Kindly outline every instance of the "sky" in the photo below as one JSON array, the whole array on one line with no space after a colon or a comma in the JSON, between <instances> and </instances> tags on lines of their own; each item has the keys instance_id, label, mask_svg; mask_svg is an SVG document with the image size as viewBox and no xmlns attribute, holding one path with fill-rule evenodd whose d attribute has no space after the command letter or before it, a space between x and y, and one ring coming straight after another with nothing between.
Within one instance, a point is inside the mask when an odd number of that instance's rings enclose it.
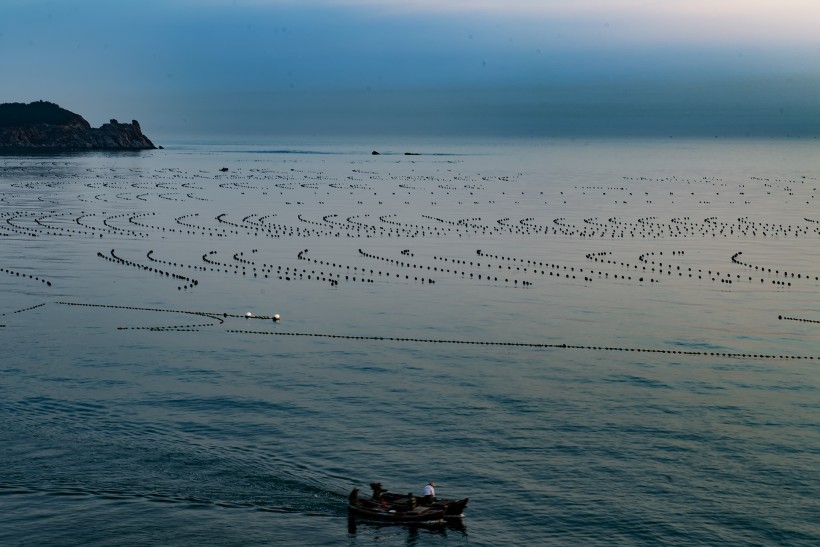
<instances>
[{"instance_id":1,"label":"sky","mask_svg":"<svg viewBox=\"0 0 820 547\"><path fill-rule=\"evenodd\" d=\"M815 0L144 0L3 0L0 4L0 102L52 101L80 114L96 126L111 119L139 119L146 133L164 138L218 138L223 135L272 136L388 135L512 137L569 136L734 136L818 138L820 131L820 4Z\"/></svg>"}]
</instances>

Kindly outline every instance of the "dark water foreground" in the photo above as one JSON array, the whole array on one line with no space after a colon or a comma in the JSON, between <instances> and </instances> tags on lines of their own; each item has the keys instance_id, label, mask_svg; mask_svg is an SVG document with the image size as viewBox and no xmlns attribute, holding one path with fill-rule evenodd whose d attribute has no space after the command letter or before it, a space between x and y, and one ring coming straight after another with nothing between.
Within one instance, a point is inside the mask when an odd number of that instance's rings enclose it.
<instances>
[{"instance_id":1,"label":"dark water foreground","mask_svg":"<svg viewBox=\"0 0 820 547\"><path fill-rule=\"evenodd\" d=\"M103 154L0 158L0 543L5 545L520 544L817 544L820 540L820 280L816 145L797 142L690 143L543 143L523 146L447 148L444 155L369 154L370 148L327 146L264 154L265 147L187 147L127 156ZM349 489L377 480L398 491L417 490L433 478L443 496L472 498L464 522L437 527L386 527L348 521L345 504Z\"/></svg>"}]
</instances>

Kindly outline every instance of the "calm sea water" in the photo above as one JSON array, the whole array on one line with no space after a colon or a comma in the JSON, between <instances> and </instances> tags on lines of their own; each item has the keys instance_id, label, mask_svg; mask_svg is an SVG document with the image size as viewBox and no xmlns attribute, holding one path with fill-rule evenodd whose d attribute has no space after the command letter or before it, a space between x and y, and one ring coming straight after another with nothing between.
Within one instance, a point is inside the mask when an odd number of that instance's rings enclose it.
<instances>
[{"instance_id":1,"label":"calm sea water","mask_svg":"<svg viewBox=\"0 0 820 547\"><path fill-rule=\"evenodd\" d=\"M347 544L351 545L652 544L817 545L820 541L820 154L817 141L575 141L382 144L377 156L366 143L174 145L147 153L0 157L0 543L7 545L178 545ZM418 491L431 478L445 497L471 497L464 521L441 527L380 526L347 520L346 493L377 479L395 491Z\"/></svg>"}]
</instances>

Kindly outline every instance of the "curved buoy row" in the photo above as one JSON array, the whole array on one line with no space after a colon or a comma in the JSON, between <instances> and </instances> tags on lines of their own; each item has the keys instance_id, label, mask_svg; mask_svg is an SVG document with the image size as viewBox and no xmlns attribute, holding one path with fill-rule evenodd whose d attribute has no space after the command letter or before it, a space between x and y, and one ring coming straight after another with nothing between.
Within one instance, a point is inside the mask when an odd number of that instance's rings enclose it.
<instances>
[{"instance_id":1,"label":"curved buoy row","mask_svg":"<svg viewBox=\"0 0 820 547\"><path fill-rule=\"evenodd\" d=\"M787 224L787 225L753 221L746 217L738 218L738 222L746 228L743 232L745 236L747 230L751 230L754 236L759 230L764 237L771 237L778 238L820 235L820 227L815 227L812 229L800 226ZM809 219L803 219L809 222Z\"/></svg>"},{"instance_id":2,"label":"curved buoy row","mask_svg":"<svg viewBox=\"0 0 820 547\"><path fill-rule=\"evenodd\" d=\"M46 231L46 235L51 235L73 237L73 235L81 235L96 236L97 234L92 231L70 229L65 227L52 225L48 223L48 220L55 219L59 217L65 217L73 214L71 213L58 213L54 212L48 215L45 215L35 219L36 224L43 227ZM101 233L99 237L103 237Z\"/></svg>"},{"instance_id":3,"label":"curved buoy row","mask_svg":"<svg viewBox=\"0 0 820 547\"><path fill-rule=\"evenodd\" d=\"M241 223L225 220L226 212L215 217L220 223L235 227L245 231L245 235L252 235L257 238L261 233L264 236L272 238L279 238L284 236L291 237L304 237L326 235L334 235L329 232L323 234L313 230L304 230L297 226L295 227L282 224L263 224L260 222L251 220L255 215L249 215L243 218ZM240 232L236 230L230 230L229 233L239 234Z\"/></svg>"},{"instance_id":4,"label":"curved buoy row","mask_svg":"<svg viewBox=\"0 0 820 547\"><path fill-rule=\"evenodd\" d=\"M295 280L297 275L300 280L306 276L309 281L312 277L310 276L316 276L316 280L320 280L319 275L323 276L320 281L325 281L325 274L332 285L337 286L342 279L340 273L335 273L336 279L332 279L334 274L329 271L326 275L322 270L317 275L314 269L309 274L305 268L300 273L297 268L293 268L293 275ZM297 259L318 264L341 269L345 269L341 264L337 264L314 259L303 256L309 251L306 249L297 253ZM365 277L365 270L362 268L359 282L373 283L374 279ZM343 280L357 282L357 277L346 273ZM286 266L284 274L286 281L291 281L290 268ZM358 267L354 267L353 272L359 272ZM280 274L279 279L282 279L281 274L281 266L279 266ZM347 266L345 270L350 271L350 266Z\"/></svg>"},{"instance_id":5,"label":"curved buoy row","mask_svg":"<svg viewBox=\"0 0 820 547\"><path fill-rule=\"evenodd\" d=\"M338 237L339 233L333 234L331 231L321 232L311 229L304 229L298 226L292 226L284 224L263 223L259 220L252 219L258 215L249 215L243 218L241 223L225 220L226 212L216 217L220 224L224 224L238 228L245 231L246 235L252 235L257 238L260 234L269 238L292 237L329 236L334 236ZM239 230L229 230L228 233L239 234ZM299 214L299 220L305 222ZM316 224L322 226L321 222Z\"/></svg>"},{"instance_id":6,"label":"curved buoy row","mask_svg":"<svg viewBox=\"0 0 820 547\"><path fill-rule=\"evenodd\" d=\"M552 226L543 225L535 223L536 218L532 217L520 219L518 223L525 227L525 229L536 235L540 234L543 235L570 235L566 231Z\"/></svg>"},{"instance_id":7,"label":"curved buoy row","mask_svg":"<svg viewBox=\"0 0 820 547\"><path fill-rule=\"evenodd\" d=\"M659 261L657 263L649 258L655 252L649 252L639 255L638 260L647 265L641 266L604 258L611 255L611 250L584 255L589 260L605 264L636 270L640 267L642 271L650 271L661 275L674 276L676 273L678 278L683 278L684 274L689 278L704 279L704 274L709 281L730 284L743 280L741 274L724 273L722 278L719 271L696 269L689 267L667 263L664 272L664 263ZM771 284L781 286L790 287L792 283L773 280ZM684 251L672 251L672 254L684 255ZM748 276L748 281L753 281L753 277ZM765 279L760 278L760 282L764 283ZM654 282L661 280L650 279ZM658 254L663 255L662 251Z\"/></svg>"},{"instance_id":8,"label":"curved buoy row","mask_svg":"<svg viewBox=\"0 0 820 547\"><path fill-rule=\"evenodd\" d=\"M443 273L451 273L455 275L460 275L466 279L484 280L489 281L510 283L509 279L501 279L487 275L469 273L455 269L441 268L427 265L425 270ZM368 253L359 248L358 251L362 257L387 262L397 267L403 267L424 270L425 266L412 263L380 256L372 253ZM534 285L530 281L523 280L520 285L528 287ZM408 250L401 251L402 256L416 256ZM462 261L453 259L453 262L465 265L467 261ZM433 256L433 260L441 260L448 261L448 259ZM517 285L519 281L513 279L513 285ZM428 283L435 283L433 279L428 279ZM383 273L378 272L379 276ZM371 274L374 270L370 270Z\"/></svg>"},{"instance_id":9,"label":"curved buoy row","mask_svg":"<svg viewBox=\"0 0 820 547\"><path fill-rule=\"evenodd\" d=\"M181 232L181 230L164 226L158 226L144 223L137 220L143 218L156 215L156 212L152 212L146 213L135 214L128 219L130 223L141 228L144 228L156 230L158 232L163 232L174 233ZM192 232L188 231L189 235ZM204 233L201 235L205 235Z\"/></svg>"},{"instance_id":10,"label":"curved buoy row","mask_svg":"<svg viewBox=\"0 0 820 547\"><path fill-rule=\"evenodd\" d=\"M198 281L182 275L165 271L133 261L126 260L116 255L115 249L111 249L109 257L100 252L97 253L97 256L106 260L124 265L133 267L168 277L188 282L189 283L183 286L177 286L178 290L186 290L195 286L198 285Z\"/></svg>"},{"instance_id":11,"label":"curved buoy row","mask_svg":"<svg viewBox=\"0 0 820 547\"><path fill-rule=\"evenodd\" d=\"M303 279L328 282L333 286L337 286L340 279L340 274L336 274L337 280L332 279L332 275L329 271L325 279L325 273L321 272L317 275L315 269L309 273L304 268L300 273L295 266L292 273L294 279L305 280ZM239 251L233 254L233 260L242 264L243 275L245 275L246 264L252 267L254 277L257 277L257 272L256 261L244 259L244 251ZM281 265L277 267L278 280L291 281L291 269L288 265L285 269L283 273L282 269ZM272 273L273 265L269 265L262 263L262 272L268 271L263 275L266 279L269 273ZM258 249L252 249L251 254L258 253ZM344 278L348 281L348 275ZM353 277L353 281L357 280Z\"/></svg>"},{"instance_id":12,"label":"curved buoy row","mask_svg":"<svg viewBox=\"0 0 820 547\"><path fill-rule=\"evenodd\" d=\"M768 268L741 261L739 257L744 253L738 252L731 257L733 263L752 269L766 273L773 274L777 276L781 275L780 270L776 269L773 272L771 267ZM812 280L812 274L799 273L783 271L782 274L786 278L790 277L794 279L796 274L797 279L803 279ZM814 275L814 280L816 281L820 280L820 275Z\"/></svg>"},{"instance_id":13,"label":"curved buoy row","mask_svg":"<svg viewBox=\"0 0 820 547\"><path fill-rule=\"evenodd\" d=\"M285 267L284 272L280 265L277 272L279 280L290 281L300 281L307 280L327 282L332 286L338 286L341 280L341 274L335 273L335 279L333 278L334 274L331 272L326 273L322 271L318 272L312 269L309 273L305 268L300 271L296 268ZM344 280L356 282L357 278L346 275ZM360 277L359 282L375 282L371 279L367 279Z\"/></svg>"},{"instance_id":14,"label":"curved buoy row","mask_svg":"<svg viewBox=\"0 0 820 547\"><path fill-rule=\"evenodd\" d=\"M297 259L311 262L315 264L324 265L329 267L333 267L349 271L351 267L340 264L332 263L328 261L318 260L305 256L309 249L298 252ZM435 284L434 280L422 277L414 276L412 281L417 281L422 283ZM389 279L391 274L389 272L375 271L371 269L369 272L370 275L384 276ZM359 269L357 266L353 266L353 273L360 272L362 276L367 275L367 270L364 268ZM397 273L393 276L400 279L403 277ZM405 274L404 279L410 281L410 276ZM373 278L367 278L367 282L374 282ZM349 275L345 275L345 280L348 280ZM351 280L356 281L355 275ZM363 276L361 281L366 281Z\"/></svg>"},{"instance_id":15,"label":"curved buoy row","mask_svg":"<svg viewBox=\"0 0 820 547\"><path fill-rule=\"evenodd\" d=\"M384 224L389 224L386 230L384 226L367 225L360 222L361 226L370 228L375 232L378 227L379 236L391 238L395 236L396 238L405 237L411 238L422 237L440 237L447 234L440 230L435 226L399 222L389 219L397 214L379 215L379 221ZM348 222L353 222L353 219L358 217L348 217ZM446 229L447 233L453 230L450 228ZM457 233L461 230L456 229Z\"/></svg>"},{"instance_id":16,"label":"curved buoy row","mask_svg":"<svg viewBox=\"0 0 820 547\"><path fill-rule=\"evenodd\" d=\"M768 226L761 223L756 224L748 219L740 219L740 224L731 224L717 221L716 217L710 217L701 224L686 222L674 219L667 223L658 222L654 217L649 217L655 220L641 219L636 223L626 223L609 219L610 223L615 223L618 227L612 227L593 218L582 221L589 227L597 227L601 232L588 232L586 227L582 229L566 222L564 218L554 219L555 225L561 227L560 234L580 237L615 236L626 237L624 229L641 228L646 231L638 235L642 237L683 236L694 234L697 225L703 228L699 231L704 235L721 235L734 234L743 235L749 233L744 231L750 225L755 229L768 229ZM404 236L413 237L431 235L443 235L443 233L429 226L414 224L399 223L387 220L387 216L380 219L384 222L389 222L397 226L398 232L385 232L388 237L394 236L399 237ZM549 231L546 229L536 228L530 222L534 219L530 218L519 221L520 227L516 228L509 223L509 219L500 219L496 223L507 228L506 232L517 234L528 234L532 232ZM356 220L357 216L347 218L347 223L337 222L333 225L349 231L354 230L358 231L362 229L367 233L375 233L378 227L379 233L385 233L382 227L371 226ZM435 219L440 222L445 222L465 228L472 227L476 232L487 236L487 230L497 231L499 227L491 227L481 224L476 224L467 220L447 221L443 219ZM256 236L264 232L264 228L246 217L243 223L230 223L237 228L246 230L245 234ZM807 229L797 226L786 225L782 227L772 224L771 228L778 236L780 229L784 235L809 234ZM286 227L284 232L277 234L268 233L269 237L276 237L283 235L307 237L309 235L334 235L339 238L339 234L300 232L298 228ZM172 189L165 183L158 183L153 186L168 189ZM302 187L316 188L316 183L306 184ZM164 194L156 194L162 198L173 199ZM300 221L307 222L313 222L304 218L300 216ZM212 231L212 228L197 227L203 230ZM230 233L240 234L239 230L231 230ZM132 235L145 236L138 231ZM165 231L163 227L153 227ZM557 233L553 226L552 233ZM422 217L435 218L426 215ZM636 233L630 233L634 237Z\"/></svg>"},{"instance_id":17,"label":"curved buoy row","mask_svg":"<svg viewBox=\"0 0 820 547\"><path fill-rule=\"evenodd\" d=\"M217 237L223 237L227 235L227 230L223 228L220 232L211 227L200 226L183 220L191 217L195 217L199 216L199 213L194 213L175 218L175 222L180 225L185 226L194 230L200 230L200 235L208 235L210 236L217 235ZM193 233L189 231L186 233Z\"/></svg>"},{"instance_id":18,"label":"curved buoy row","mask_svg":"<svg viewBox=\"0 0 820 547\"><path fill-rule=\"evenodd\" d=\"M247 267L243 264L249 264L252 268L252 274L254 278L258 277L260 272L266 280L273 272L273 265L262 264L261 271L257 269L255 262L240 258L245 253L241 251L233 254L233 260L240 263L240 265L224 263L213 259L212 256L216 255L218 251L210 251L202 256L202 259L205 263L225 268L224 270L210 268L210 271L229 273L239 275L241 269L241 275L246 276L248 272ZM258 250L252 250L253 254ZM277 268L281 271L281 265ZM203 267L203 271L208 269Z\"/></svg>"},{"instance_id":19,"label":"curved buoy row","mask_svg":"<svg viewBox=\"0 0 820 547\"><path fill-rule=\"evenodd\" d=\"M307 219L300 213L296 215L298 220L303 223L312 225L326 229L325 231L312 230L313 235L339 237L341 232L333 232L334 226L333 224L325 222L319 222ZM283 224L273 224L274 227L282 230L283 234L287 232L299 234L299 227L293 228ZM339 215L331 215L335 217Z\"/></svg>"},{"instance_id":20,"label":"curved buoy row","mask_svg":"<svg viewBox=\"0 0 820 547\"><path fill-rule=\"evenodd\" d=\"M573 345L562 343L558 344L515 342L458 340L448 339L432 339L400 337L339 335L322 333L283 332L275 331L255 331L249 330L227 329L226 332L231 333L266 335L327 338L354 340L405 342L420 343L453 344L491 346L504 346L525 347L547 349L566 349L617 352L630 352L709 357L740 358L791 360L820 360L820 356L780 355L745 353L696 351L665 349Z\"/></svg>"},{"instance_id":21,"label":"curved buoy row","mask_svg":"<svg viewBox=\"0 0 820 547\"><path fill-rule=\"evenodd\" d=\"M227 213L221 213L214 218L220 223L238 228L245 231L245 235L258 235L258 229L256 228L226 220ZM240 230L228 230L229 233L232 233L237 235L240 234ZM255 232L255 234L251 234L251 230Z\"/></svg>"},{"instance_id":22,"label":"curved buoy row","mask_svg":"<svg viewBox=\"0 0 820 547\"><path fill-rule=\"evenodd\" d=\"M527 273L554 276L560 278L562 275L561 270L565 279L577 279L575 266L570 266L540 262L533 259L527 259L511 257L506 257L484 253L479 249L476 254L488 260L485 265L491 269L495 266L489 262L490 260L509 261L519 264L515 266L515 271ZM439 260L477 268L482 268L482 263L475 261L469 261L452 257L444 257L434 256L433 260ZM584 275L583 280L590 282L594 279L590 277L596 273L590 269L589 276ZM577 268L577 273L583 273L586 271L582 268ZM496 268L503 271L503 266L499 263ZM512 271L513 266L507 266L507 271ZM599 276L605 275L602 272L598 272ZM539 270L537 267L550 269ZM528 285L533 285L529 282L524 283ZM477 279L482 279L480 274Z\"/></svg>"},{"instance_id":23,"label":"curved buoy row","mask_svg":"<svg viewBox=\"0 0 820 547\"><path fill-rule=\"evenodd\" d=\"M147 254L147 258L151 261L175 267L194 269L204 272L228 273L232 273L236 275L240 275L240 269L243 276L247 274L246 267L226 264L208 257L214 255L219 251L210 251L202 256L202 261L217 268L197 265L188 265L181 263L158 259L154 257L154 251L150 250ZM262 273L264 274L264 278L268 278L274 267L263 264ZM253 266L253 277L258 277L257 267ZM240 252L234 254L234 259L238 261L237 256L244 253ZM254 262L245 260L240 260L240 262L255 264Z\"/></svg>"},{"instance_id":24,"label":"curved buoy row","mask_svg":"<svg viewBox=\"0 0 820 547\"><path fill-rule=\"evenodd\" d=\"M304 229L299 226L294 227L283 224L279 224L267 222L267 219L277 215L269 215L261 216L255 214L246 216L242 219L242 223L251 225L255 229L264 233L269 237L290 236L303 237L325 235L331 235L329 231L322 233L316 230L310 229ZM301 214L297 214L297 218L301 221Z\"/></svg>"},{"instance_id":25,"label":"curved buoy row","mask_svg":"<svg viewBox=\"0 0 820 547\"><path fill-rule=\"evenodd\" d=\"M117 227L110 223L111 221L122 218L130 218L129 215L132 217L140 213L121 213L123 214L109 216L103 219L103 225L119 233L123 233L131 235L137 237L147 238L150 234L129 229Z\"/></svg>"},{"instance_id":26,"label":"curved buoy row","mask_svg":"<svg viewBox=\"0 0 820 547\"><path fill-rule=\"evenodd\" d=\"M677 272L678 277L683 277L684 272L679 265L667 264L667 272L663 271L663 262L657 261L657 272L661 275L665 273L670 276ZM649 266L652 272L656 272L656 261L649 259L656 253L652 251L639 255L638 261L648 265L641 268L645 271ZM696 273L698 279L703 279L703 270L698 268L695 272L692 267L687 267L687 272L688 278L693 278ZM720 272L715 271L715 277L711 277L712 281L720 280L721 282L732 283L731 274L725 273L725 279L720 279ZM629 268L630 267L637 269L638 265L631 265L620 261L620 266ZM683 255L685 251L672 251L671 254ZM618 261L611 261L607 260L606 263L616 265ZM709 269L706 274L711 276L713 272ZM659 251L659 256L663 256L663 251ZM736 274L737 281L740 279L740 275ZM586 256L591 259L591 254ZM604 259L599 259L602 263ZM611 251L607 254L611 255ZM600 252L597 256L601 256ZM593 259L597 262L597 258ZM676 266L674 271L673 266Z\"/></svg>"},{"instance_id":27,"label":"curved buoy row","mask_svg":"<svg viewBox=\"0 0 820 547\"><path fill-rule=\"evenodd\" d=\"M91 213L87 214L82 211L78 217L74 219L76 223L80 226L89 230L96 231L101 231L100 229L85 223L84 222L87 217L91 217L96 216L96 213ZM108 233L111 233L111 230L107 230ZM102 237L102 234L99 235Z\"/></svg>"},{"instance_id":28,"label":"curved buoy row","mask_svg":"<svg viewBox=\"0 0 820 547\"><path fill-rule=\"evenodd\" d=\"M561 279L562 273L565 279L577 280L575 267L557 264L547 263L533 259L528 259L512 257L506 257L484 253L480 249L476 251L477 255L490 260L509 261L520 264L516 269L523 268L524 273L528 271L525 264L532 268L532 273L537 274L555 276ZM594 270L589 270L589 275L583 276L583 281L588 282L594 281L592 276L596 274ZM609 273L600 271L596 273L601 279L609 279ZM632 276L625 276L621 275L620 279L625 280L631 280ZM579 267L577 273L585 273L584 269ZM542 268L549 268L549 271L545 270L538 270L536 266ZM618 279L618 275L614 274L612 279ZM476 263L476 267L481 267L481 263ZM491 264L487 263L488 268L492 268ZM499 270L504 266L498 265ZM512 267L508 266L509 271ZM642 277L639 281L643 281Z\"/></svg>"},{"instance_id":29,"label":"curved buoy row","mask_svg":"<svg viewBox=\"0 0 820 547\"><path fill-rule=\"evenodd\" d=\"M397 267L408 268L446 273L451 273L455 275L460 275L465 278L492 281L498 282L499 281L510 283L509 279L501 279L488 275L470 273L456 269L442 268L431 266L424 266L419 264L403 261L399 259L393 259L366 252L359 248L358 251L360 255L365 258L382 261ZM369 271L371 275L385 275L389 277L391 273L377 272L371 269ZM400 252L404 256L416 256L407 249ZM521 286L532 286L532 282L525 280L521 282ZM466 265L466 261L460 261L453 258L453 262ZM434 255L433 260L442 260L447 261L450 259L435 257ZM417 282L420 278L423 283L424 278L413 277ZM427 283L434 283L434 279L428 279ZM516 285L520 282L517 280L512 281ZM367 272L367 268L362 268L362 272ZM409 279L410 275L404 275L405 279ZM567 275L567 278L575 278L575 276ZM304 258L302 253L300 253L300 259ZM400 273L395 276L401 278ZM318 262L324 264L323 260ZM354 266L354 270L359 269Z\"/></svg>"},{"instance_id":30,"label":"curved buoy row","mask_svg":"<svg viewBox=\"0 0 820 547\"><path fill-rule=\"evenodd\" d=\"M23 273L5 268L0 268L0 272L4 272L10 275L12 275L17 277L28 278L33 280L38 281L50 287L52 285L51 282L34 275L30 274Z\"/></svg>"},{"instance_id":31,"label":"curved buoy row","mask_svg":"<svg viewBox=\"0 0 820 547\"><path fill-rule=\"evenodd\" d=\"M20 235L32 237L38 237L39 234L34 229L23 226L19 226L13 222L21 217L34 217L37 213L19 211L4 213L1 218L5 217L5 225L0 225L4 229Z\"/></svg>"},{"instance_id":32,"label":"curved buoy row","mask_svg":"<svg viewBox=\"0 0 820 547\"><path fill-rule=\"evenodd\" d=\"M238 274L239 272L236 268L232 271L228 269L222 270L213 267L209 268L205 266L191 265L163 260L155 258L153 250L148 250L147 257L151 262L155 262L175 267L193 269L199 270L203 272L221 272ZM209 264L223 266L223 264L209 259L207 254L202 257L204 262ZM210 254L214 254L218 251L210 251ZM243 275L246 275L243 270ZM253 276L256 276L255 271Z\"/></svg>"},{"instance_id":33,"label":"curved buoy row","mask_svg":"<svg viewBox=\"0 0 820 547\"><path fill-rule=\"evenodd\" d=\"M737 223L722 222L716 217L708 217L701 223L691 221L690 217L678 218L671 218L668 223L658 221L657 217L646 217L633 222L624 221L611 217L604 223L595 218L583 219L584 227L580 227L567 221L563 216L552 220L558 228L552 231L553 235L577 236L583 238L624 238L628 236L632 238L654 239L665 238L710 237L715 238L721 236L725 238L730 236L755 238L759 236L768 238L805 237L820 235L820 228L785 225L777 225L753 221L747 217L739 218ZM519 221L538 233L549 234L549 228L532 223L535 219L528 218Z\"/></svg>"},{"instance_id":34,"label":"curved buoy row","mask_svg":"<svg viewBox=\"0 0 820 547\"><path fill-rule=\"evenodd\" d=\"M235 265L232 268L229 264L218 261L211 258L210 257L219 253L215 249L207 253L202 255L202 260L206 263L212 265L223 267L225 268L224 273L230 273L239 274L239 267ZM215 270L212 268L209 270L220 272L219 267ZM243 270L243 276L245 273Z\"/></svg>"},{"instance_id":35,"label":"curved buoy row","mask_svg":"<svg viewBox=\"0 0 820 547\"><path fill-rule=\"evenodd\" d=\"M423 237L428 235L433 236L440 237L447 234L447 232L452 232L453 228L448 228L440 231L437 225L416 224L399 222L391 219L391 217L397 217L396 213L378 216L380 222L391 226L395 226L395 234L400 237L400 232L404 232L406 237L415 237L417 234ZM447 221L422 214L421 217L429 220L433 220L440 224L450 224L454 226L459 225L458 221ZM380 225L379 229L390 238L394 232L394 229L389 227L386 233ZM454 232L459 233L460 231L457 227Z\"/></svg>"},{"instance_id":36,"label":"curved buoy row","mask_svg":"<svg viewBox=\"0 0 820 547\"><path fill-rule=\"evenodd\" d=\"M361 256L365 258L379 260L386 262L398 267L409 267L421 269L423 270L424 268L415 264L406 263L394 259L390 259L373 254L364 252L360 247L358 251ZM409 256L413 256L409 251L402 251L402 255ZM429 278L425 281L430 284L434 284L435 280ZM371 269L369 274L374 275L374 270ZM376 273L381 276L383 272L379 271ZM389 277L390 273L386 271L385 275ZM424 283L425 279L421 277L421 282ZM426 270L432 270L429 265ZM394 274L400 278L401 274ZM418 280L418 278L414 276L414 280ZM409 279L407 275L404 278Z\"/></svg>"}]
</instances>

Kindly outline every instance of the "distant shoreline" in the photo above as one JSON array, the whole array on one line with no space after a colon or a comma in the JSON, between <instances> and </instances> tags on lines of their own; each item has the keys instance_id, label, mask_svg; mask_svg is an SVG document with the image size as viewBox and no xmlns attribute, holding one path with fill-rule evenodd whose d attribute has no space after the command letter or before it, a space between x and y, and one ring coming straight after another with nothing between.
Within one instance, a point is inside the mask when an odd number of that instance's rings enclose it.
<instances>
[{"instance_id":1,"label":"distant shoreline","mask_svg":"<svg viewBox=\"0 0 820 547\"><path fill-rule=\"evenodd\" d=\"M67 151L133 151L157 148L149 138L143 134L139 122L133 120L129 123L121 123L114 119L98 128L94 128L81 116L46 101L38 101L27 104L23 103L0 103L0 153L18 153L22 151L36 151L46 154Z\"/></svg>"}]
</instances>

